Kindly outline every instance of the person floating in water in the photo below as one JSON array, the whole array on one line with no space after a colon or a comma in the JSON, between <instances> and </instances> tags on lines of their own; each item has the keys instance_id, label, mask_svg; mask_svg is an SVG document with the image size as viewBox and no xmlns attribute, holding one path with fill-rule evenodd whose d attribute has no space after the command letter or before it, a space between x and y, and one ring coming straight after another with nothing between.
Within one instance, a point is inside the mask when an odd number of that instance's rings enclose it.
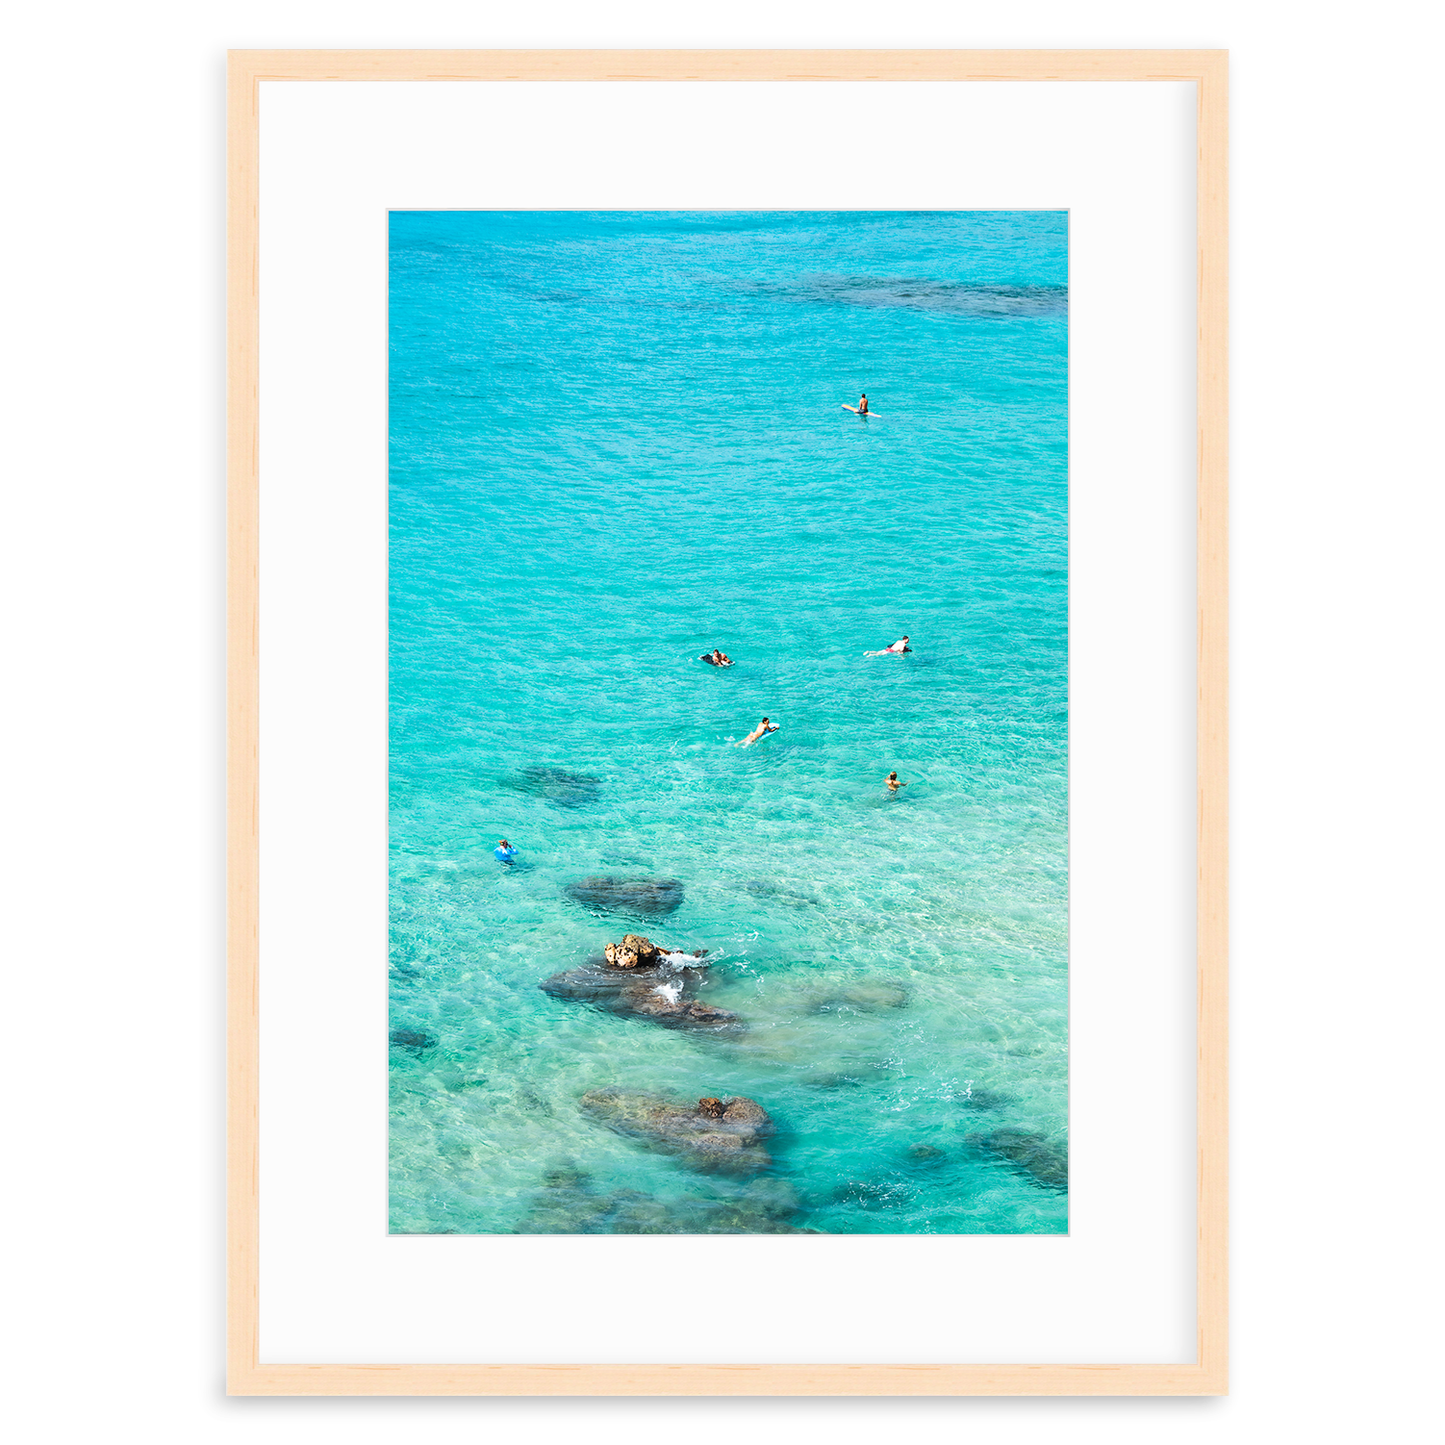
<instances>
[{"instance_id":1,"label":"person floating in water","mask_svg":"<svg viewBox=\"0 0 1445 1445\"><path fill-rule=\"evenodd\" d=\"M895 793L903 786L908 785L899 781L896 771L891 771L886 780L887 786L891 792Z\"/></svg>"},{"instance_id":2,"label":"person floating in water","mask_svg":"<svg viewBox=\"0 0 1445 1445\"><path fill-rule=\"evenodd\" d=\"M909 637L905 633L903 637L885 649L875 651L865 652L865 656L872 657L888 655L900 655L906 653L911 653L912 649L909 645Z\"/></svg>"},{"instance_id":3,"label":"person floating in water","mask_svg":"<svg viewBox=\"0 0 1445 1445\"><path fill-rule=\"evenodd\" d=\"M714 666L729 666L733 665L732 659L716 647L711 653L703 654L700 659Z\"/></svg>"},{"instance_id":4,"label":"person floating in water","mask_svg":"<svg viewBox=\"0 0 1445 1445\"><path fill-rule=\"evenodd\" d=\"M734 746L745 746L753 744L763 736L777 730L779 725L770 723L769 718L765 716L757 727L745 738Z\"/></svg>"},{"instance_id":5,"label":"person floating in water","mask_svg":"<svg viewBox=\"0 0 1445 1445\"><path fill-rule=\"evenodd\" d=\"M518 855L518 850L503 837L494 850L494 856L501 862L510 864Z\"/></svg>"}]
</instances>

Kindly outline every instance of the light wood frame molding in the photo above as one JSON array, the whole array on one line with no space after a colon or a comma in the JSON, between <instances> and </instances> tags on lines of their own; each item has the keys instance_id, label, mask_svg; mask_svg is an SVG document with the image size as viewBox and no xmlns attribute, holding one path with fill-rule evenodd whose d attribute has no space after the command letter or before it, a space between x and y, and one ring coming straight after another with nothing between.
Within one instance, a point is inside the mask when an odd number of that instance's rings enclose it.
<instances>
[{"instance_id":1,"label":"light wood frame molding","mask_svg":"<svg viewBox=\"0 0 1445 1445\"><path fill-rule=\"evenodd\" d=\"M1217 1395L1227 1393L1227 51L231 51L228 71L228 1392L237 1395ZM1197 1359L1183 1364L262 1364L259 1359L259 82L296 81L1193 81L1198 88Z\"/></svg>"}]
</instances>

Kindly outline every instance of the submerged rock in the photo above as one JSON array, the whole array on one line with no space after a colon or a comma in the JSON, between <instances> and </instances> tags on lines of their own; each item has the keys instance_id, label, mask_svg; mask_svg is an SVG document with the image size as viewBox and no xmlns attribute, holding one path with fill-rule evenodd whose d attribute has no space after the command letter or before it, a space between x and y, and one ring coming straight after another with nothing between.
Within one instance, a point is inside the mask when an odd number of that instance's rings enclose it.
<instances>
[{"instance_id":1,"label":"submerged rock","mask_svg":"<svg viewBox=\"0 0 1445 1445\"><path fill-rule=\"evenodd\" d=\"M752 879L743 885L746 891L756 897L772 900L784 906L798 908L820 906L820 900L813 894L766 879Z\"/></svg>"},{"instance_id":2,"label":"submerged rock","mask_svg":"<svg viewBox=\"0 0 1445 1445\"><path fill-rule=\"evenodd\" d=\"M569 885L564 890L569 898L587 908L605 912L629 914L646 917L660 917L674 912L684 900L684 886L679 879L624 878L611 875L596 875Z\"/></svg>"},{"instance_id":3,"label":"submerged rock","mask_svg":"<svg viewBox=\"0 0 1445 1445\"><path fill-rule=\"evenodd\" d=\"M990 1111L997 1110L1017 1102L1016 1096L1005 1092L970 1086L959 1101L964 1108L975 1111Z\"/></svg>"},{"instance_id":4,"label":"submerged rock","mask_svg":"<svg viewBox=\"0 0 1445 1445\"><path fill-rule=\"evenodd\" d=\"M616 1131L677 1156L693 1168L745 1172L767 1168L773 1161L760 1142L773 1133L773 1125L765 1110L753 1100L741 1097L706 1098L695 1105L681 1104L661 1094L616 1089L591 1090L580 1100L583 1110Z\"/></svg>"},{"instance_id":5,"label":"submerged rock","mask_svg":"<svg viewBox=\"0 0 1445 1445\"><path fill-rule=\"evenodd\" d=\"M610 1197L611 1211L607 1219L606 1232L618 1234L792 1234L817 1232L794 1227L789 1221L794 1210L778 1211L745 1197L726 1200L662 1200L631 1190L623 1190Z\"/></svg>"},{"instance_id":6,"label":"submerged rock","mask_svg":"<svg viewBox=\"0 0 1445 1445\"><path fill-rule=\"evenodd\" d=\"M827 1090L861 1087L866 1081L857 1075L839 1071L827 1071L805 1077L802 1082L811 1087Z\"/></svg>"},{"instance_id":7,"label":"submerged rock","mask_svg":"<svg viewBox=\"0 0 1445 1445\"><path fill-rule=\"evenodd\" d=\"M886 1066L867 1061L856 1059L844 1062L839 1068L817 1071L804 1076L800 1082L810 1087L827 1090L867 1087L892 1080L895 1076Z\"/></svg>"},{"instance_id":8,"label":"submerged rock","mask_svg":"<svg viewBox=\"0 0 1445 1445\"><path fill-rule=\"evenodd\" d=\"M883 980L874 982L862 982L834 988L821 989L809 995L808 1006L814 1013L844 1010L873 1013L906 1007L909 1001L909 992L903 985Z\"/></svg>"},{"instance_id":9,"label":"submerged rock","mask_svg":"<svg viewBox=\"0 0 1445 1445\"><path fill-rule=\"evenodd\" d=\"M938 1147L924 1143L916 1143L908 1149L908 1158L915 1162L926 1162L939 1160L946 1157L946 1152Z\"/></svg>"},{"instance_id":10,"label":"submerged rock","mask_svg":"<svg viewBox=\"0 0 1445 1445\"><path fill-rule=\"evenodd\" d=\"M394 1046L420 1051L435 1047L437 1043L436 1037L424 1031L404 1028L395 1028L390 1031L389 1043Z\"/></svg>"},{"instance_id":11,"label":"submerged rock","mask_svg":"<svg viewBox=\"0 0 1445 1445\"><path fill-rule=\"evenodd\" d=\"M999 1157L1043 1188L1059 1191L1068 1191L1068 1162L1067 1153L1038 1133L1012 1129L1001 1129L988 1134L974 1134L967 1136L967 1142Z\"/></svg>"},{"instance_id":12,"label":"submerged rock","mask_svg":"<svg viewBox=\"0 0 1445 1445\"><path fill-rule=\"evenodd\" d=\"M601 793L601 781L596 776L555 767L533 766L521 769L508 783L513 790L540 797L555 807L574 809L596 802Z\"/></svg>"},{"instance_id":13,"label":"submerged rock","mask_svg":"<svg viewBox=\"0 0 1445 1445\"><path fill-rule=\"evenodd\" d=\"M745 1025L735 1013L706 1004L697 998L697 991L706 976L706 965L698 955L685 956L691 960L683 963L676 951L669 956L655 946L647 956L652 962L639 962L636 949L608 944L609 954L540 982L539 988L550 996L583 1003L624 1016L648 1019L668 1027L707 1030L739 1030Z\"/></svg>"},{"instance_id":14,"label":"submerged rock","mask_svg":"<svg viewBox=\"0 0 1445 1445\"><path fill-rule=\"evenodd\" d=\"M757 1177L742 1187L732 1183L717 1186L727 1190L725 1197L662 1200L628 1188L605 1196L594 1191L589 1177L571 1165L548 1171L530 1209L516 1229L516 1233L705 1234L746 1233L816 1233L790 1223L802 1208L795 1191L783 1180Z\"/></svg>"},{"instance_id":15,"label":"submerged rock","mask_svg":"<svg viewBox=\"0 0 1445 1445\"><path fill-rule=\"evenodd\" d=\"M520 1234L607 1233L606 1220L610 1210L609 1202L591 1191L589 1177L570 1162L547 1169L543 1176L542 1187L533 1198L532 1206L513 1232Z\"/></svg>"},{"instance_id":16,"label":"submerged rock","mask_svg":"<svg viewBox=\"0 0 1445 1445\"><path fill-rule=\"evenodd\" d=\"M914 1188L896 1179L872 1180L855 1180L841 1181L832 1192L833 1203L854 1206L868 1211L901 1208L909 1203L915 1192Z\"/></svg>"},{"instance_id":17,"label":"submerged rock","mask_svg":"<svg viewBox=\"0 0 1445 1445\"><path fill-rule=\"evenodd\" d=\"M517 1090L515 1097L517 1105L525 1110L551 1117L553 1113L551 1104L534 1090L529 1087L523 1086Z\"/></svg>"}]
</instances>

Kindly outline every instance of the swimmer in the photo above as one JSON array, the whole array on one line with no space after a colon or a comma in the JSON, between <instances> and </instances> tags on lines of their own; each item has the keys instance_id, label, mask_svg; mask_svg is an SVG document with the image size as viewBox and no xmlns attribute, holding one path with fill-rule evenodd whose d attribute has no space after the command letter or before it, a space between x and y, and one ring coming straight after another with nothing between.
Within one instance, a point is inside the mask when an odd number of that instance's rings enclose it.
<instances>
[{"instance_id":1,"label":"swimmer","mask_svg":"<svg viewBox=\"0 0 1445 1445\"><path fill-rule=\"evenodd\" d=\"M891 771L886 780L887 786L891 792L896 793L900 787L908 785L899 781L897 775L897 771Z\"/></svg>"},{"instance_id":2,"label":"swimmer","mask_svg":"<svg viewBox=\"0 0 1445 1445\"><path fill-rule=\"evenodd\" d=\"M907 634L884 650L865 652L864 656L871 657L889 655L900 655L913 652L909 644L909 638Z\"/></svg>"},{"instance_id":3,"label":"swimmer","mask_svg":"<svg viewBox=\"0 0 1445 1445\"><path fill-rule=\"evenodd\" d=\"M728 656L719 649L715 648L711 653L702 655L701 659L713 666L730 666L734 663Z\"/></svg>"},{"instance_id":4,"label":"swimmer","mask_svg":"<svg viewBox=\"0 0 1445 1445\"><path fill-rule=\"evenodd\" d=\"M745 738L734 746L744 746L751 745L765 735L777 730L779 725L770 723L769 718L765 716L759 725Z\"/></svg>"},{"instance_id":5,"label":"swimmer","mask_svg":"<svg viewBox=\"0 0 1445 1445\"><path fill-rule=\"evenodd\" d=\"M494 856L500 861L506 863L511 862L517 855L517 849L504 838L499 841L497 846L494 850Z\"/></svg>"}]
</instances>

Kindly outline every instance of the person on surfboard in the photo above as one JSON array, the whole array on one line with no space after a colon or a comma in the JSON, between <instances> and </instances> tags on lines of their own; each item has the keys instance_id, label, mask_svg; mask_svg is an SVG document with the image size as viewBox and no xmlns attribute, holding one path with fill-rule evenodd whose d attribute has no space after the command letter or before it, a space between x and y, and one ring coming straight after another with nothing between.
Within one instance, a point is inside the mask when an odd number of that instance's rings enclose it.
<instances>
[{"instance_id":1,"label":"person on surfboard","mask_svg":"<svg viewBox=\"0 0 1445 1445\"><path fill-rule=\"evenodd\" d=\"M860 398L860 401L856 409L858 415L868 415L868 400L865 392Z\"/></svg>"},{"instance_id":2,"label":"person on surfboard","mask_svg":"<svg viewBox=\"0 0 1445 1445\"><path fill-rule=\"evenodd\" d=\"M746 746L752 744L768 733L778 730L778 725L770 723L769 718L765 716L757 727L745 738L734 746Z\"/></svg>"},{"instance_id":3,"label":"person on surfboard","mask_svg":"<svg viewBox=\"0 0 1445 1445\"><path fill-rule=\"evenodd\" d=\"M888 655L899 655L913 651L909 646L909 637L905 634L901 639L884 649L875 651L865 652L865 656L872 657Z\"/></svg>"}]
</instances>

